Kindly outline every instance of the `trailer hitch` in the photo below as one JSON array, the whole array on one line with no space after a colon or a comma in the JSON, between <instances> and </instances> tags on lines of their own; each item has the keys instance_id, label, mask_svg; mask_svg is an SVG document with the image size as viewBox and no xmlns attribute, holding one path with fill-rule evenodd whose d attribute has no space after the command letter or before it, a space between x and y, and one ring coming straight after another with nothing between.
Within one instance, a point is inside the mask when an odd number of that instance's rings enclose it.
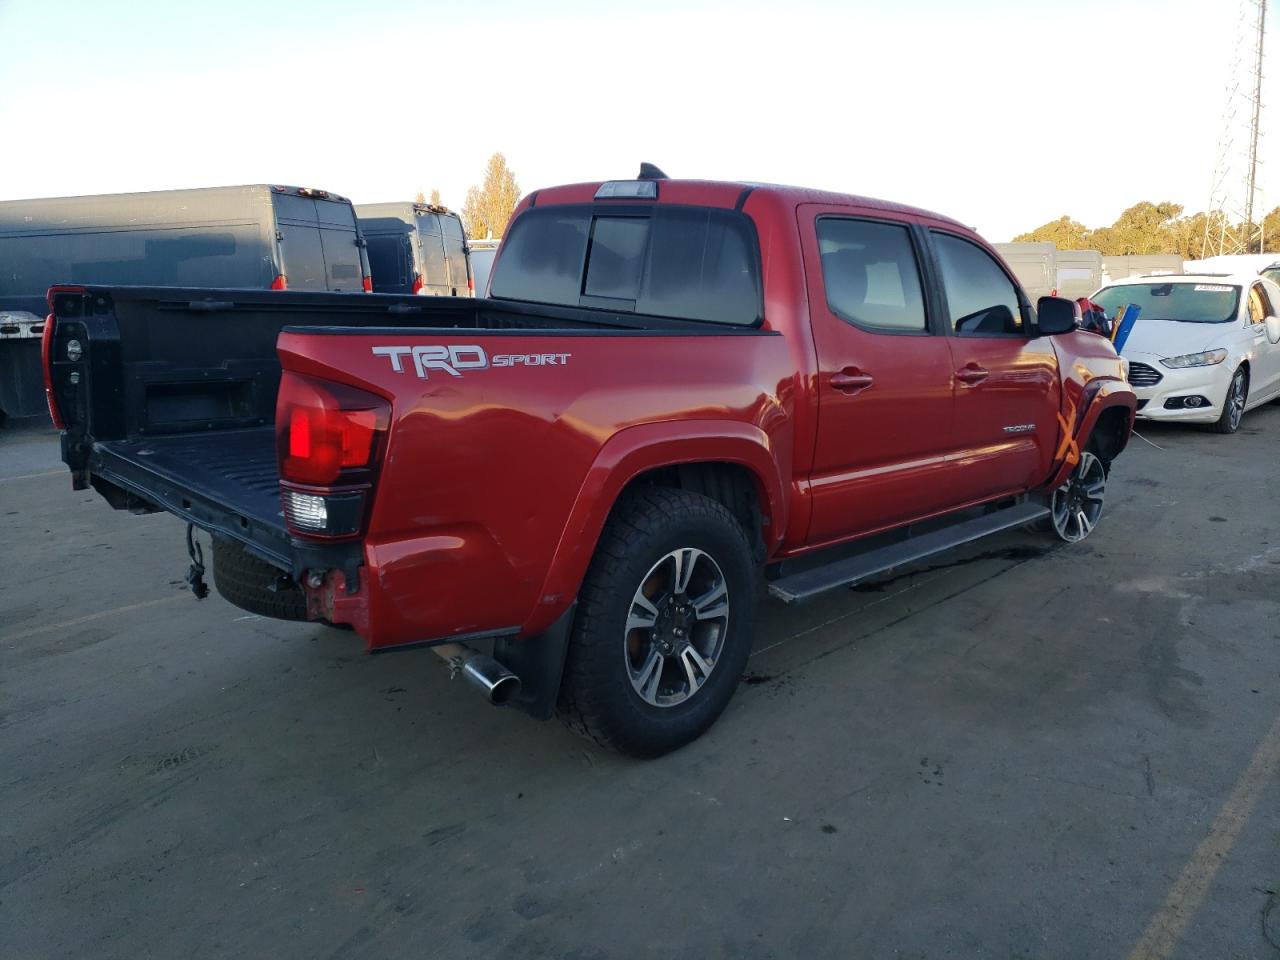
<instances>
[{"instance_id":1,"label":"trailer hitch","mask_svg":"<svg viewBox=\"0 0 1280 960\"><path fill-rule=\"evenodd\" d=\"M192 562L184 579L198 600L205 599L209 594L209 587L204 581L205 570L202 547L194 534L194 524L188 523L186 537L189 556Z\"/></svg>"}]
</instances>

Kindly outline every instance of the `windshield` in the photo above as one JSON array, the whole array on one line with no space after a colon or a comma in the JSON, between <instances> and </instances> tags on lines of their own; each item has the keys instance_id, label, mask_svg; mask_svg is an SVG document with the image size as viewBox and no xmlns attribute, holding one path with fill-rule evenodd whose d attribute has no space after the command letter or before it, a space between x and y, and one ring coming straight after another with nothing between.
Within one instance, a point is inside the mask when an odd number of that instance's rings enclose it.
<instances>
[{"instance_id":1,"label":"windshield","mask_svg":"<svg viewBox=\"0 0 1280 960\"><path fill-rule=\"evenodd\" d=\"M1222 323L1235 319L1240 292L1239 285L1207 282L1124 284L1105 288L1090 299L1104 307L1108 316L1114 317L1118 309L1128 304L1135 304L1141 308L1140 318L1169 320L1194 323Z\"/></svg>"}]
</instances>

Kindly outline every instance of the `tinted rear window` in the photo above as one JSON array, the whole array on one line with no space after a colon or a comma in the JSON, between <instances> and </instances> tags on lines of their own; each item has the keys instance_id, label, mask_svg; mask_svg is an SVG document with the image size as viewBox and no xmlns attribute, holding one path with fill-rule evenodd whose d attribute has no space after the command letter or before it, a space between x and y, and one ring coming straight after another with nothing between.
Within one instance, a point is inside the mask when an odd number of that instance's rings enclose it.
<instances>
[{"instance_id":1,"label":"tinted rear window","mask_svg":"<svg viewBox=\"0 0 1280 960\"><path fill-rule=\"evenodd\" d=\"M440 225L436 215L432 213L419 213L416 218L418 229L422 234L440 235Z\"/></svg>"},{"instance_id":2,"label":"tinted rear window","mask_svg":"<svg viewBox=\"0 0 1280 960\"><path fill-rule=\"evenodd\" d=\"M450 214L445 214L440 216L440 222L444 235L448 237L454 237L460 239L464 239L464 232L460 220L456 215Z\"/></svg>"},{"instance_id":3,"label":"tinted rear window","mask_svg":"<svg viewBox=\"0 0 1280 960\"><path fill-rule=\"evenodd\" d=\"M587 306L736 325L753 325L761 318L759 262L754 231L744 215L725 210L675 206L612 208L604 205L592 207L553 207L527 211L518 218L506 239L491 283L493 297L575 306Z\"/></svg>"}]
</instances>

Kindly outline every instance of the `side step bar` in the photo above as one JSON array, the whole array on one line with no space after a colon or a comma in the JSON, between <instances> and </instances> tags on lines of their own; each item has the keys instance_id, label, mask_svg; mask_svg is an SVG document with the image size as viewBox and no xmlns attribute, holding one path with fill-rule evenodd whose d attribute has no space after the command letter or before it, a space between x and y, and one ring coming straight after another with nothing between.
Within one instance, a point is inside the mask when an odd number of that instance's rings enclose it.
<instances>
[{"instance_id":1,"label":"side step bar","mask_svg":"<svg viewBox=\"0 0 1280 960\"><path fill-rule=\"evenodd\" d=\"M770 595L789 603L802 602L831 589L848 586L996 533L1026 525L1050 516L1049 508L1043 503L1024 501L1006 508L860 554L835 561L827 565L785 576L769 584Z\"/></svg>"}]
</instances>

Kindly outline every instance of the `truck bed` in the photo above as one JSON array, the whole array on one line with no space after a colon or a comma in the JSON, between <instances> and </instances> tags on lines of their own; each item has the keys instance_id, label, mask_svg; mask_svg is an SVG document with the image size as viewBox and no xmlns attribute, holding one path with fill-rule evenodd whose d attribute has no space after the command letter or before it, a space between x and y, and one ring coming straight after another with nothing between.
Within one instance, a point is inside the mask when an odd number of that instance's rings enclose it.
<instances>
[{"instance_id":1,"label":"truck bed","mask_svg":"<svg viewBox=\"0 0 1280 960\"><path fill-rule=\"evenodd\" d=\"M282 331L328 334L335 343L363 331L397 338L465 334L470 339L489 334L513 343L528 336L761 336L758 330L605 311L479 299L397 295L165 288L56 288L52 306L56 317L49 345L50 375L56 404L64 420L63 454L78 489L92 486L116 508L147 512L162 509L217 535L238 541L260 558L295 576L310 566L344 569L354 590L360 555L358 542L319 544L289 536L282 514L273 420L282 365L277 350Z\"/></svg>"},{"instance_id":2,"label":"truck bed","mask_svg":"<svg viewBox=\"0 0 1280 960\"><path fill-rule=\"evenodd\" d=\"M91 458L91 472L146 502L210 531L240 541L264 559L284 569L291 568L289 540L281 510L274 427L267 426L243 430L227 430L198 434L181 434L94 443Z\"/></svg>"}]
</instances>

